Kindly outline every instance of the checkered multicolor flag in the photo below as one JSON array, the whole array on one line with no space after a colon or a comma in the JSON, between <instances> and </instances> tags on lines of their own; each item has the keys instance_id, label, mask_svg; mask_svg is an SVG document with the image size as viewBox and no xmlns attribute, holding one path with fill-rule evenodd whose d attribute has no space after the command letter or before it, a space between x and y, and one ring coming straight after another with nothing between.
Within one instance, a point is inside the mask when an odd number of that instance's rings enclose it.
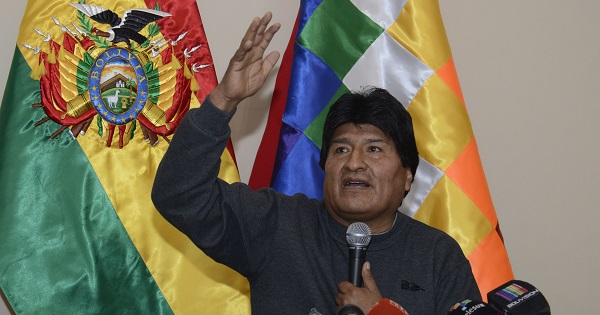
<instances>
[{"instance_id":1,"label":"checkered multicolor flag","mask_svg":"<svg viewBox=\"0 0 600 315\"><path fill-rule=\"evenodd\" d=\"M357 90L366 85L384 87L405 105L412 116L421 159L414 183L400 210L407 215L446 232L457 240L471 264L482 294L513 278L511 267L504 245L460 88L437 0L389 0L385 1L303 0L293 33L280 68L266 130L256 160L250 181L252 188L270 186L286 194L302 193L321 200L324 174L318 164L323 122L329 107L340 95L349 90Z\"/></svg>"}]
</instances>

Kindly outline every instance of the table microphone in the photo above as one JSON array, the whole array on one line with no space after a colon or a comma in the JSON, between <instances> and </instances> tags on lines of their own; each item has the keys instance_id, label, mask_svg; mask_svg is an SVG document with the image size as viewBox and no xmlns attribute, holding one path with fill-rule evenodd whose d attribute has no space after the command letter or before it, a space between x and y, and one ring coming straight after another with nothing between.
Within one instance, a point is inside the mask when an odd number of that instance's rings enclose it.
<instances>
[{"instance_id":1,"label":"table microphone","mask_svg":"<svg viewBox=\"0 0 600 315\"><path fill-rule=\"evenodd\" d=\"M549 303L539 290L532 285L524 281L516 280L511 280L488 293L487 296L489 304L499 312L508 315L520 315L524 314L531 315L551 315Z\"/></svg>"},{"instance_id":2,"label":"table microphone","mask_svg":"<svg viewBox=\"0 0 600 315\"><path fill-rule=\"evenodd\" d=\"M349 250L349 268L348 279L355 287L363 287L362 272L362 267L365 261L367 249L371 239L371 231L367 224L360 222L354 222L348 228L346 234L346 238Z\"/></svg>"},{"instance_id":3,"label":"table microphone","mask_svg":"<svg viewBox=\"0 0 600 315\"><path fill-rule=\"evenodd\" d=\"M468 299L456 304L449 310L448 315L498 315L499 313L493 308L487 304L481 301L477 301Z\"/></svg>"}]
</instances>

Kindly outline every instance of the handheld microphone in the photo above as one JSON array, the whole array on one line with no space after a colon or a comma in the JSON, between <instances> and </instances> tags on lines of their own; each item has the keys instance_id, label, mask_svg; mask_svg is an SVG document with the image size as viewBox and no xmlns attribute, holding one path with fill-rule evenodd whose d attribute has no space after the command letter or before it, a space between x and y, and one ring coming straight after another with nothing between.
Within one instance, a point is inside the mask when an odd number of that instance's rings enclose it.
<instances>
[{"instance_id":1,"label":"handheld microphone","mask_svg":"<svg viewBox=\"0 0 600 315\"><path fill-rule=\"evenodd\" d=\"M518 280L512 280L491 291L487 295L488 301L492 307L503 314L512 315L519 315L523 314L534 315L550 315L550 307L548 302L538 289L526 282Z\"/></svg>"},{"instance_id":2,"label":"handheld microphone","mask_svg":"<svg viewBox=\"0 0 600 315\"><path fill-rule=\"evenodd\" d=\"M468 299L456 304L449 310L448 315L498 315L498 312L493 308L487 304L481 301L474 301Z\"/></svg>"},{"instance_id":3,"label":"handheld microphone","mask_svg":"<svg viewBox=\"0 0 600 315\"><path fill-rule=\"evenodd\" d=\"M346 234L346 238L349 250L349 271L348 275L349 280L355 287L363 287L362 272L362 267L365 261L367 249L371 239L371 231L367 224L360 222L354 222L348 228Z\"/></svg>"},{"instance_id":4,"label":"handheld microphone","mask_svg":"<svg viewBox=\"0 0 600 315\"><path fill-rule=\"evenodd\" d=\"M365 315L363 311L358 307L352 304L347 304L340 308L336 314L337 315Z\"/></svg>"}]
</instances>

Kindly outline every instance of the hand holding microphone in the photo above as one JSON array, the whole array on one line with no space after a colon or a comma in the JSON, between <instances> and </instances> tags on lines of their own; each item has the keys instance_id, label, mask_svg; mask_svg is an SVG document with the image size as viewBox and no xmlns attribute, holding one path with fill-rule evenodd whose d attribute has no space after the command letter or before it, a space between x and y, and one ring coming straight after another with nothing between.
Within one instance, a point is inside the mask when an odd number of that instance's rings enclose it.
<instances>
[{"instance_id":1,"label":"hand holding microphone","mask_svg":"<svg viewBox=\"0 0 600 315\"><path fill-rule=\"evenodd\" d=\"M348 281L341 282L338 286L338 293L336 296L336 305L339 307L337 315L362 315L368 313L368 315L409 315L399 304L387 299L383 299L381 294L376 284L370 269L370 263L366 262L366 253L371 237L371 232L369 226L361 222L357 222L350 225L347 230L346 237L349 250L349 262Z\"/></svg>"},{"instance_id":2,"label":"hand holding microphone","mask_svg":"<svg viewBox=\"0 0 600 315\"><path fill-rule=\"evenodd\" d=\"M372 306L382 299L381 294L377 286L370 270L370 265L368 262L363 265L362 272L362 277L364 281L364 287L357 287L347 281L341 282L338 286L338 293L335 300L338 307L344 306L350 304L352 304L358 307L366 313L370 310Z\"/></svg>"},{"instance_id":3,"label":"hand holding microphone","mask_svg":"<svg viewBox=\"0 0 600 315\"><path fill-rule=\"evenodd\" d=\"M336 296L336 306L341 307L351 304L359 308L364 312L368 312L375 303L382 299L381 295L370 270L370 263L365 263L367 248L370 242L371 236L371 231L365 223L357 222L352 224L348 227L346 235L349 251L349 258L348 281L341 282L338 286L338 293ZM364 288L362 287L364 281Z\"/></svg>"}]
</instances>

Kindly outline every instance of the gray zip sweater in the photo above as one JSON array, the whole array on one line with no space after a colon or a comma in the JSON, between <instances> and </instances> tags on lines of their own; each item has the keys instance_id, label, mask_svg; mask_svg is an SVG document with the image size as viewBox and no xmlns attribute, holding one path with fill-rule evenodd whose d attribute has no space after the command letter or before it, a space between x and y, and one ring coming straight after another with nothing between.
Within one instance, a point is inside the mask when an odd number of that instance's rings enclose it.
<instances>
[{"instance_id":1,"label":"gray zip sweater","mask_svg":"<svg viewBox=\"0 0 600 315\"><path fill-rule=\"evenodd\" d=\"M163 216L186 235L209 256L239 272L249 280L251 292L251 305L253 314L308 314L313 307L323 314L335 314L335 299L338 284L348 278L348 249L345 239L346 228L331 218L322 202L300 194L290 197L269 189L254 191L242 183L228 184L217 177L220 165L220 156L226 145L230 132L228 123L233 115L219 110L207 100L200 108L190 110L180 125L159 167L152 193L154 204ZM446 314L452 305L467 298L481 299L469 264L457 243L444 233L399 213L392 228L384 234L373 236L367 254L375 281L382 295L402 305L411 315L424 314Z\"/></svg>"}]
</instances>

